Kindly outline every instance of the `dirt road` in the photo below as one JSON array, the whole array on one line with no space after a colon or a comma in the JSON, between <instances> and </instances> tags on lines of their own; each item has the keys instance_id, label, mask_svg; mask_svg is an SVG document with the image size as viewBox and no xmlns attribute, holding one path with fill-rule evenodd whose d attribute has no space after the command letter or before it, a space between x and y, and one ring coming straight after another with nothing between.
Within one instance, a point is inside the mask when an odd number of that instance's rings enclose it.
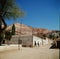
<instances>
[{"instance_id":1,"label":"dirt road","mask_svg":"<svg viewBox=\"0 0 60 59\"><path fill-rule=\"evenodd\" d=\"M2 52L0 52L0 59L59 59L59 50L57 49L49 49L49 45L45 45L47 46L36 47L32 48L25 47L27 48L22 47L24 48L21 48L21 50L17 50L19 49L15 50L8 51Z\"/></svg>"}]
</instances>

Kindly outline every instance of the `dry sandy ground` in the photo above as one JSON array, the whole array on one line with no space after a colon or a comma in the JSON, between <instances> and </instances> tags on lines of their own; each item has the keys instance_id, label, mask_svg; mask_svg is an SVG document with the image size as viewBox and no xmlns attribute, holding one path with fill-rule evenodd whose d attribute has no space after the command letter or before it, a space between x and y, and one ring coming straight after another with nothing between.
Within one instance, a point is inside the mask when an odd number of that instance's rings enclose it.
<instances>
[{"instance_id":1,"label":"dry sandy ground","mask_svg":"<svg viewBox=\"0 0 60 59\"><path fill-rule=\"evenodd\" d=\"M0 52L0 59L59 59L59 50L57 49L49 49L50 46L48 45L44 46L36 47L31 48L25 47L27 48L22 47L24 48L21 48L21 50L17 50L19 49L8 51Z\"/></svg>"}]
</instances>

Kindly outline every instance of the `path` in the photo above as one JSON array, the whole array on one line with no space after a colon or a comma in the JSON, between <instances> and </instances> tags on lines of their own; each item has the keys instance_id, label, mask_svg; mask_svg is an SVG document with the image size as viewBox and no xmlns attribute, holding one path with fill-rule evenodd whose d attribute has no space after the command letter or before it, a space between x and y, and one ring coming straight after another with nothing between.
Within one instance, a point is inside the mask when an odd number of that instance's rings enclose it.
<instances>
[{"instance_id":1,"label":"path","mask_svg":"<svg viewBox=\"0 0 60 59\"><path fill-rule=\"evenodd\" d=\"M49 45L44 46L31 48L26 47L26 48L23 47L19 52L18 48L17 50L6 51L4 52L0 52L0 59L59 59L59 50L57 49L49 49Z\"/></svg>"}]
</instances>

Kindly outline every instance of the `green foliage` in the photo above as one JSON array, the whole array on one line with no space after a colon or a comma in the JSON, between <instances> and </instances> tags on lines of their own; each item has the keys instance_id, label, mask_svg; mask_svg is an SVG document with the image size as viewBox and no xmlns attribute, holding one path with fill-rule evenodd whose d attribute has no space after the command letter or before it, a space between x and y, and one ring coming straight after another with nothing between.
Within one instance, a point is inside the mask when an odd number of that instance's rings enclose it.
<instances>
[{"instance_id":1,"label":"green foliage","mask_svg":"<svg viewBox=\"0 0 60 59\"><path fill-rule=\"evenodd\" d=\"M48 38L53 39L54 41L54 36L51 32L48 36Z\"/></svg>"},{"instance_id":2,"label":"green foliage","mask_svg":"<svg viewBox=\"0 0 60 59\"><path fill-rule=\"evenodd\" d=\"M21 17L25 14L24 13L19 7L17 7L15 0L0 0L0 15L4 18L9 18L7 19L14 18Z\"/></svg>"},{"instance_id":3,"label":"green foliage","mask_svg":"<svg viewBox=\"0 0 60 59\"><path fill-rule=\"evenodd\" d=\"M46 39L46 34L40 33L42 34L38 34L39 37L43 39Z\"/></svg>"},{"instance_id":4,"label":"green foliage","mask_svg":"<svg viewBox=\"0 0 60 59\"><path fill-rule=\"evenodd\" d=\"M4 32L3 32L1 33L0 34L0 46L2 42L2 41L4 38Z\"/></svg>"},{"instance_id":5,"label":"green foliage","mask_svg":"<svg viewBox=\"0 0 60 59\"><path fill-rule=\"evenodd\" d=\"M5 39L7 40L11 40L12 35L10 31L6 31L5 34Z\"/></svg>"},{"instance_id":6,"label":"green foliage","mask_svg":"<svg viewBox=\"0 0 60 59\"><path fill-rule=\"evenodd\" d=\"M5 19L10 19L11 21L11 18L14 18L14 21L17 17L21 17L25 14L24 13L16 4L15 0L0 0L0 1L0 45L3 37L1 37L3 35L1 33L5 30L7 26L5 22ZM4 26L3 30L2 28L2 22ZM8 36L9 38L10 33Z\"/></svg>"},{"instance_id":7,"label":"green foliage","mask_svg":"<svg viewBox=\"0 0 60 59\"><path fill-rule=\"evenodd\" d=\"M5 34L5 38L7 42L8 46L11 39L12 35L10 31L6 31Z\"/></svg>"},{"instance_id":8,"label":"green foliage","mask_svg":"<svg viewBox=\"0 0 60 59\"><path fill-rule=\"evenodd\" d=\"M0 33L1 34L0 37L2 37L3 40L4 38L4 32Z\"/></svg>"},{"instance_id":9,"label":"green foliage","mask_svg":"<svg viewBox=\"0 0 60 59\"><path fill-rule=\"evenodd\" d=\"M12 35L15 35L15 25L13 23L12 30Z\"/></svg>"},{"instance_id":10,"label":"green foliage","mask_svg":"<svg viewBox=\"0 0 60 59\"><path fill-rule=\"evenodd\" d=\"M53 33L50 33L48 36L48 38L53 39L53 40L57 38L58 40L59 36L59 33L55 33L57 32Z\"/></svg>"}]
</instances>

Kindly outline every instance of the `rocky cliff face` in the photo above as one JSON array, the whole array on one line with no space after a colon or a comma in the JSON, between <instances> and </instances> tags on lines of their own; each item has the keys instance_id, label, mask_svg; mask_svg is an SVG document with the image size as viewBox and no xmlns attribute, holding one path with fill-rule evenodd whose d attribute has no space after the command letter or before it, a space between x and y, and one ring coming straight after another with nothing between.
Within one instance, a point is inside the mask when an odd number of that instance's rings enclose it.
<instances>
[{"instance_id":1,"label":"rocky cliff face","mask_svg":"<svg viewBox=\"0 0 60 59\"><path fill-rule=\"evenodd\" d=\"M16 30L15 31L18 36L19 34L26 35L33 35L31 34L35 35L43 33L41 34L45 34L51 31L48 31L50 30L39 28L33 28L29 26L23 24L15 23L15 26ZM11 32L12 26L13 25L9 26L8 26L6 30L10 30Z\"/></svg>"}]
</instances>

